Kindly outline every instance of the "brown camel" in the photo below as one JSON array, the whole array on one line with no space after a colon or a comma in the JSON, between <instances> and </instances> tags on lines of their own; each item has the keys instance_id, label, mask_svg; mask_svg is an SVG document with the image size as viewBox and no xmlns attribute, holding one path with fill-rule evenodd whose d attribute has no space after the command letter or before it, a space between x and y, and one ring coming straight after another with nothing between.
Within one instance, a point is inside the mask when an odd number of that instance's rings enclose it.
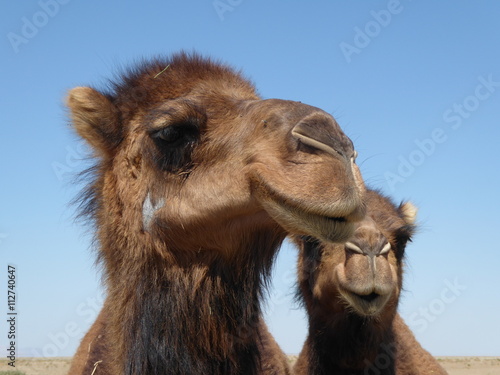
<instances>
[{"instance_id":1,"label":"brown camel","mask_svg":"<svg viewBox=\"0 0 500 375\"><path fill-rule=\"evenodd\" d=\"M274 99L262 100L248 81L228 67L198 56L181 54L144 63L127 74L104 93L88 87L77 87L70 92L67 100L74 128L94 149L97 165L90 171L93 178L81 201L82 210L94 224L100 264L103 268L107 297L100 317L84 339L71 368L71 374L263 374L267 367L286 374L281 353L261 361L263 349L277 347L262 324L260 302L276 252L288 232L300 235L310 235L326 241L342 241L351 235L357 222L364 217L364 186L356 166L353 145L330 115L319 109L297 102Z\"/></svg>"},{"instance_id":2,"label":"brown camel","mask_svg":"<svg viewBox=\"0 0 500 375\"><path fill-rule=\"evenodd\" d=\"M374 191L368 190L366 195L367 205L367 216L358 225L353 236L345 244L327 244L310 238L296 237L295 241L299 246L299 287L298 296L306 307L309 319L309 333L294 369L295 374L302 375L336 374L343 375L413 375L447 374L446 372L428 352L421 347L408 327L397 313L397 307L402 286L403 260L406 245L415 229L416 208L409 202L396 206L388 199Z\"/></svg>"}]
</instances>

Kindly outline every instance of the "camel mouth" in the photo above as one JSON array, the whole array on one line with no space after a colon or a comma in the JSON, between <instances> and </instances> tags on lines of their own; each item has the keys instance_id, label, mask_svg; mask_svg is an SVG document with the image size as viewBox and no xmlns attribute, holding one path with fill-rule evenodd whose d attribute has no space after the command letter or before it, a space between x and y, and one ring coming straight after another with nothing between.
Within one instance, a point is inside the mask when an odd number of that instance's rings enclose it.
<instances>
[{"instance_id":1,"label":"camel mouth","mask_svg":"<svg viewBox=\"0 0 500 375\"><path fill-rule=\"evenodd\" d=\"M329 242L341 242L346 240L354 233L355 227L355 223L348 220L348 218L341 216L330 216L309 212L299 207L287 203L285 198L274 196L270 199L267 199L264 203L265 208L274 219L280 225L291 234L313 236L321 240Z\"/></svg>"},{"instance_id":2,"label":"camel mouth","mask_svg":"<svg viewBox=\"0 0 500 375\"><path fill-rule=\"evenodd\" d=\"M383 310L390 298L390 294L381 294L374 291L367 294L362 294L347 290L347 289L342 288L338 291L340 291L341 295L347 304L356 314L361 316L372 317L376 316Z\"/></svg>"},{"instance_id":3,"label":"camel mouth","mask_svg":"<svg viewBox=\"0 0 500 375\"><path fill-rule=\"evenodd\" d=\"M326 216L308 212L297 207L286 204L282 202L273 202L274 210L270 210L271 215L274 216L276 221L291 233L303 235L311 235L326 242L342 242L349 238L355 230L355 224L344 217ZM276 211L276 215L273 215L272 211Z\"/></svg>"},{"instance_id":4,"label":"camel mouth","mask_svg":"<svg viewBox=\"0 0 500 375\"><path fill-rule=\"evenodd\" d=\"M326 207L322 207L321 211L311 209L303 204L297 203L297 198L284 196L273 188L261 177L257 175L258 185L258 190L261 192L259 200L265 210L277 223L290 234L311 236L326 242L346 242L353 234L357 223L360 219L360 207L354 204L350 205L343 201L338 203L338 205L330 204Z\"/></svg>"},{"instance_id":5,"label":"camel mouth","mask_svg":"<svg viewBox=\"0 0 500 375\"><path fill-rule=\"evenodd\" d=\"M335 222L343 223L347 223L347 219L343 217L324 217L328 220Z\"/></svg>"},{"instance_id":6,"label":"camel mouth","mask_svg":"<svg viewBox=\"0 0 500 375\"><path fill-rule=\"evenodd\" d=\"M357 298L361 299L366 302L368 303L372 303L376 298L380 297L380 295L374 292L371 293L367 295L354 294L356 297Z\"/></svg>"}]
</instances>

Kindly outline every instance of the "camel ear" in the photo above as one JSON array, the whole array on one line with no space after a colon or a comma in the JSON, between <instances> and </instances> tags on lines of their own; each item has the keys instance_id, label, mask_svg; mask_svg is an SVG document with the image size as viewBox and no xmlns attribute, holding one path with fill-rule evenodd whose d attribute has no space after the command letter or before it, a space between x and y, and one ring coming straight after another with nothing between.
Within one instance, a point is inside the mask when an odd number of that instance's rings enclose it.
<instances>
[{"instance_id":1,"label":"camel ear","mask_svg":"<svg viewBox=\"0 0 500 375\"><path fill-rule=\"evenodd\" d=\"M400 211L403 216L404 220L407 224L414 225L416 221L416 217L417 215L418 209L413 203L409 202L405 202L400 205Z\"/></svg>"},{"instance_id":2,"label":"camel ear","mask_svg":"<svg viewBox=\"0 0 500 375\"><path fill-rule=\"evenodd\" d=\"M112 156L114 150L121 140L121 133L119 123L118 109L114 105L108 98L99 92L89 87L76 87L69 92L66 103L70 110L73 125L78 134L88 142L100 156Z\"/></svg>"}]
</instances>

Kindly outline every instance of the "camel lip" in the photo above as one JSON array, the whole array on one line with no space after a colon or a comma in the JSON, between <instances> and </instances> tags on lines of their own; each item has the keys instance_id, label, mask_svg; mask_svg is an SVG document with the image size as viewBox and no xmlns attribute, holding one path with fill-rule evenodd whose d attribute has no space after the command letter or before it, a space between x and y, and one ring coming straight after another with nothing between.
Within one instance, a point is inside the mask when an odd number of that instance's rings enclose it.
<instances>
[{"instance_id":1,"label":"camel lip","mask_svg":"<svg viewBox=\"0 0 500 375\"><path fill-rule=\"evenodd\" d=\"M348 239L353 233L355 228L355 224L347 220L347 218L341 217L333 217L322 215L307 211L295 206L286 203L282 201L278 201L273 199L273 203L279 207L282 213L287 213L291 217L295 217L299 220L294 220L294 222L314 223L318 226L319 225L330 228L327 233L320 234L318 233L307 232L295 233L300 234L311 235L319 238L324 241L331 242L342 242ZM281 213L275 220L280 222Z\"/></svg>"},{"instance_id":2,"label":"camel lip","mask_svg":"<svg viewBox=\"0 0 500 375\"><path fill-rule=\"evenodd\" d=\"M353 208L341 201L337 206L332 200L332 204L327 207L320 207L312 210L306 203L297 204L297 198L284 196L273 188L260 176L256 176L257 188L262 193L259 200L263 207L280 226L290 234L312 236L326 242L338 243L347 241L352 235L355 229L355 224L358 220L356 215L359 207L352 204Z\"/></svg>"},{"instance_id":3,"label":"camel lip","mask_svg":"<svg viewBox=\"0 0 500 375\"><path fill-rule=\"evenodd\" d=\"M330 242L341 242L347 240L352 234L355 228L355 224L344 217L338 216L331 216L323 215L305 210L300 207L287 203L286 200L278 195L271 196L271 201L280 208L283 213L287 213L291 217L295 217L300 221L306 223L315 223L324 227L330 227L329 234L324 233L321 237L322 240ZM300 233L302 234L313 235L313 233ZM280 222L279 214L276 220Z\"/></svg>"},{"instance_id":4,"label":"camel lip","mask_svg":"<svg viewBox=\"0 0 500 375\"><path fill-rule=\"evenodd\" d=\"M368 303L371 303L380 296L378 293L372 292L370 294L364 295L353 293L356 297Z\"/></svg>"},{"instance_id":5,"label":"camel lip","mask_svg":"<svg viewBox=\"0 0 500 375\"><path fill-rule=\"evenodd\" d=\"M349 304L359 315L364 316L375 316L381 311L384 304L381 301L381 295L376 295L375 297L363 298L367 296L363 296L353 293L350 296Z\"/></svg>"},{"instance_id":6,"label":"camel lip","mask_svg":"<svg viewBox=\"0 0 500 375\"><path fill-rule=\"evenodd\" d=\"M300 212L310 216L333 222L337 224L343 224L350 225L354 222L349 219L352 213L348 213L345 215L338 215L334 214L330 215L307 210L297 205L290 203L290 198L283 196L270 186L263 180L259 178L259 182L266 192L269 199L287 211L292 212Z\"/></svg>"},{"instance_id":7,"label":"camel lip","mask_svg":"<svg viewBox=\"0 0 500 375\"><path fill-rule=\"evenodd\" d=\"M349 290L344 287L340 287L339 291L341 295L350 308L357 314L363 316L375 316L379 314L383 309L386 305L389 300L391 294L382 294L378 293L374 290L367 294L362 294Z\"/></svg>"}]
</instances>

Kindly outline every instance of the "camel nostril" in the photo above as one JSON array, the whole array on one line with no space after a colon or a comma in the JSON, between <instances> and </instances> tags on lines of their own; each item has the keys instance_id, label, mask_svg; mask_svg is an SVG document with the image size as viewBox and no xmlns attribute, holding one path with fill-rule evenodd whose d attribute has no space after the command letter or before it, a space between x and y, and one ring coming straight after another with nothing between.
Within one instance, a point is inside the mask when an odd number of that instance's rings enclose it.
<instances>
[{"instance_id":1,"label":"camel nostril","mask_svg":"<svg viewBox=\"0 0 500 375\"><path fill-rule=\"evenodd\" d=\"M336 135L336 130L334 125L336 125L331 118L329 118L320 113L316 113L301 121L292 129L291 134L298 140L304 144L315 149L320 150L335 157L343 159L347 159L346 152L347 145L342 142Z\"/></svg>"},{"instance_id":2,"label":"camel nostril","mask_svg":"<svg viewBox=\"0 0 500 375\"><path fill-rule=\"evenodd\" d=\"M353 152L352 158L351 156L353 162L355 162L358 156L358 153L355 149Z\"/></svg>"},{"instance_id":3,"label":"camel nostril","mask_svg":"<svg viewBox=\"0 0 500 375\"><path fill-rule=\"evenodd\" d=\"M356 294L357 297L367 302L373 302L378 296L379 298L379 294L373 292L367 295L364 295Z\"/></svg>"}]
</instances>

